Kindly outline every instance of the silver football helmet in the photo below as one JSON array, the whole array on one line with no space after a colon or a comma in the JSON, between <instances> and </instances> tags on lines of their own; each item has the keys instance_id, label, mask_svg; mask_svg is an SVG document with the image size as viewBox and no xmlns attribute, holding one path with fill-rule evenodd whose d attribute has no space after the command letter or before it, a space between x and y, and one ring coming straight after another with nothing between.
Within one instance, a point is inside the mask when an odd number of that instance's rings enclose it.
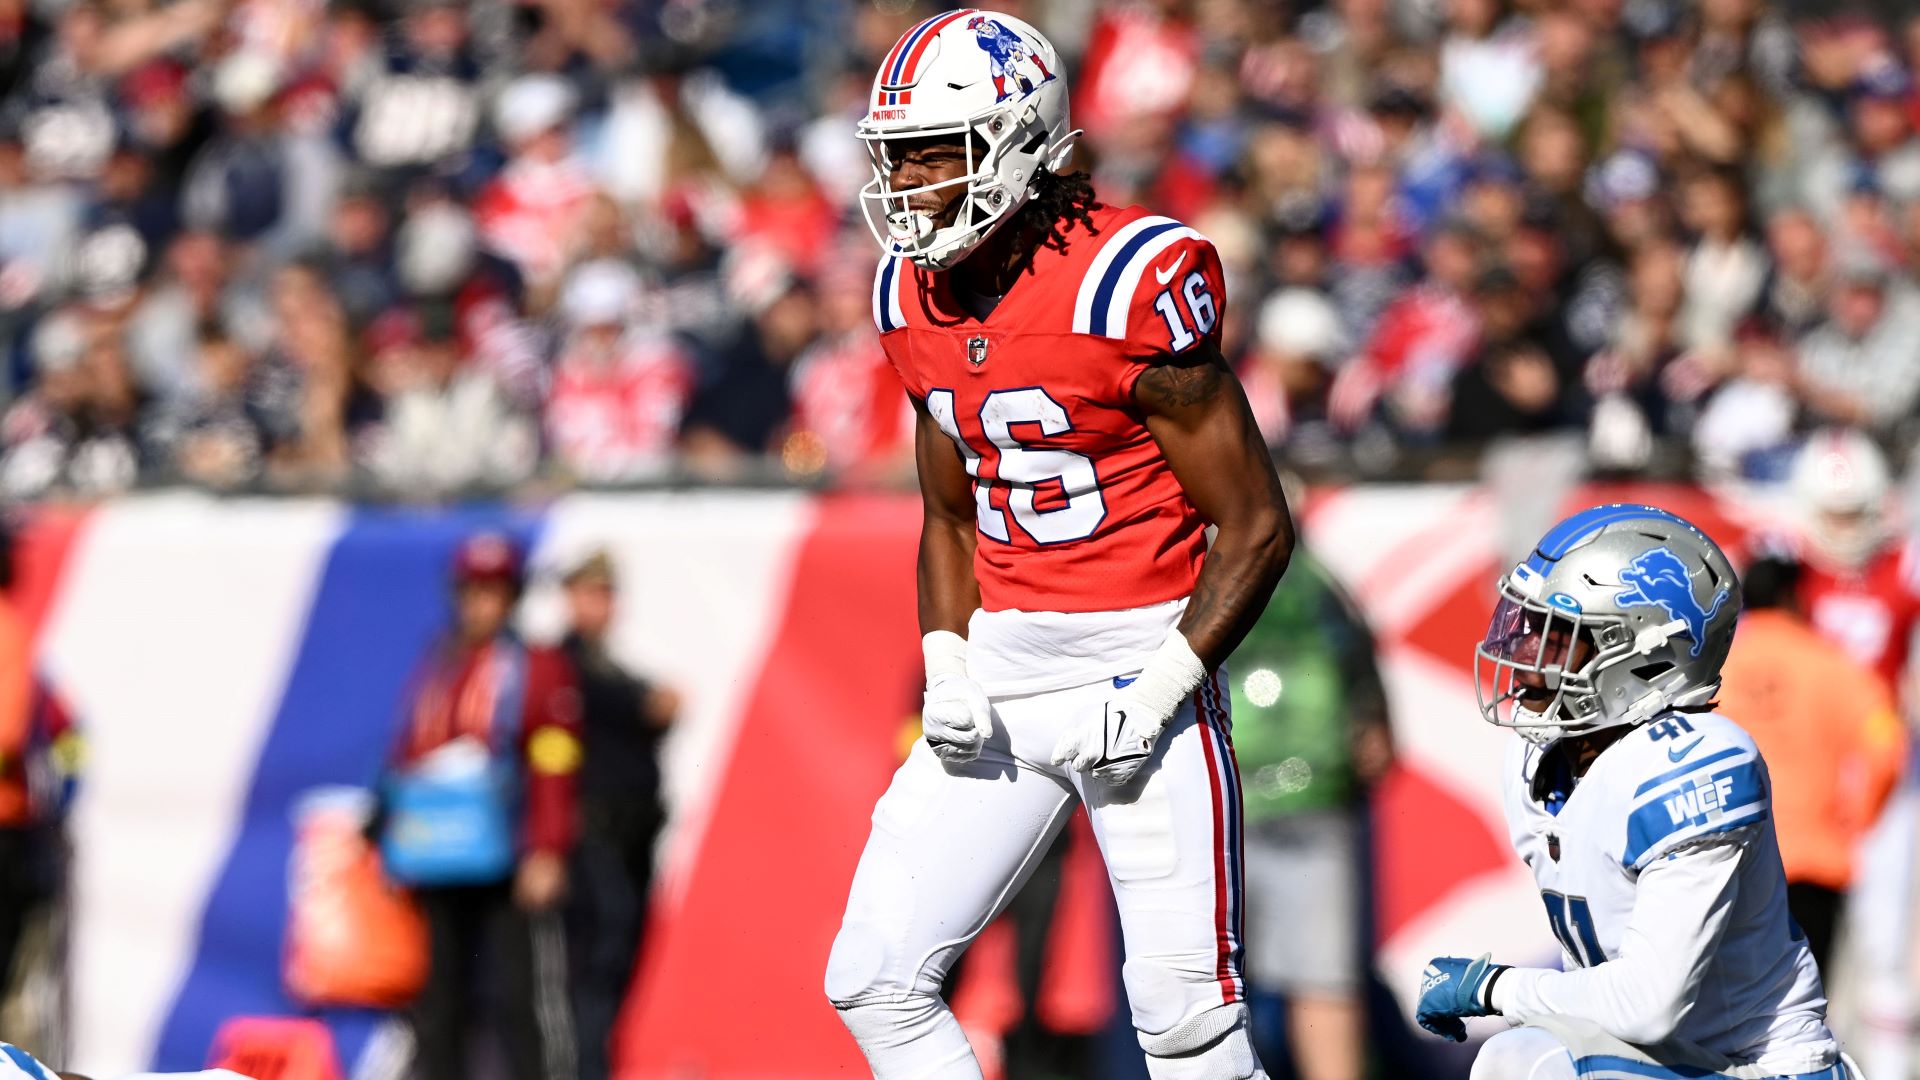
<instances>
[{"instance_id":1,"label":"silver football helmet","mask_svg":"<svg viewBox=\"0 0 1920 1080\"><path fill-rule=\"evenodd\" d=\"M1717 692L1740 608L1740 586L1727 556L1700 529L1678 516L1650 506L1618 504L1592 508L1568 518L1546 534L1530 557L1500 578L1500 598L1486 636L1476 650L1475 671L1482 717L1545 747L1564 735L1642 723L1670 709L1706 705Z\"/></svg>"}]
</instances>

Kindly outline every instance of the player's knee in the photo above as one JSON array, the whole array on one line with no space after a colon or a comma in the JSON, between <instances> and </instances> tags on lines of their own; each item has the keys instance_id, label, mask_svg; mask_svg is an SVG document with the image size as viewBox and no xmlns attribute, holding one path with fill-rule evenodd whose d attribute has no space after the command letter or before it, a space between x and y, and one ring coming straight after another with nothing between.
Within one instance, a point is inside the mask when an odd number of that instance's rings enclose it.
<instances>
[{"instance_id":1,"label":"player's knee","mask_svg":"<svg viewBox=\"0 0 1920 1080\"><path fill-rule=\"evenodd\" d=\"M1131 957L1124 962L1122 973L1134 1027L1144 1036L1168 1032L1203 1010L1220 1006L1222 993L1215 958L1210 954L1174 955Z\"/></svg>"},{"instance_id":2,"label":"player's knee","mask_svg":"<svg viewBox=\"0 0 1920 1080\"><path fill-rule=\"evenodd\" d=\"M1575 1080L1577 1074L1571 1056L1564 1045L1550 1033L1539 1028L1519 1027L1496 1034L1483 1044L1473 1063L1469 1080Z\"/></svg>"},{"instance_id":3,"label":"player's knee","mask_svg":"<svg viewBox=\"0 0 1920 1080\"><path fill-rule=\"evenodd\" d=\"M870 1000L897 999L910 993L913 988L902 980L889 977L888 951L885 939L875 928L865 922L849 920L843 924L832 945L825 974L825 995L834 1006L841 1009Z\"/></svg>"},{"instance_id":4,"label":"player's knee","mask_svg":"<svg viewBox=\"0 0 1920 1080\"><path fill-rule=\"evenodd\" d=\"M872 998L851 1002L833 1001L840 1019L859 1045L869 1051L909 1045L923 1038L940 1026L946 1008L941 999L932 994L914 993L901 998Z\"/></svg>"},{"instance_id":5,"label":"player's knee","mask_svg":"<svg viewBox=\"0 0 1920 1080\"><path fill-rule=\"evenodd\" d=\"M1209 1009L1166 1031L1151 1035L1143 1031L1138 1036L1152 1080L1247 1080L1264 1076L1248 1032L1248 1013L1245 1005L1236 1003Z\"/></svg>"}]
</instances>

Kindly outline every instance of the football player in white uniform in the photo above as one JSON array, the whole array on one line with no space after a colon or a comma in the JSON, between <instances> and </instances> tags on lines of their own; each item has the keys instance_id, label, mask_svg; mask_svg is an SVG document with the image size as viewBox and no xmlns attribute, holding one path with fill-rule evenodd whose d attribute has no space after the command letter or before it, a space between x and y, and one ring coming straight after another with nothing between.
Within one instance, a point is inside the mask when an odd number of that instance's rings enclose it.
<instances>
[{"instance_id":1,"label":"football player in white uniform","mask_svg":"<svg viewBox=\"0 0 1920 1080\"><path fill-rule=\"evenodd\" d=\"M1565 952L1564 970L1510 967L1480 959L1436 958L1425 970L1416 1019L1427 1031L1464 1041L1463 1017L1500 1015L1516 1027L1490 1038L1475 1058L1473 1080L1556 1080L1709 1076L1845 1080L1840 1050L1825 1021L1826 1001L1820 975L1803 936L1788 916L1784 876L1771 817L1769 773L1751 737L1713 704L1740 606L1739 585L1726 555L1694 525L1656 507L1616 505L1585 510L1556 526L1500 583L1501 598L1475 660L1484 717L1517 733L1503 770L1503 802L1513 845L1540 885L1550 924Z\"/></svg>"}]
</instances>

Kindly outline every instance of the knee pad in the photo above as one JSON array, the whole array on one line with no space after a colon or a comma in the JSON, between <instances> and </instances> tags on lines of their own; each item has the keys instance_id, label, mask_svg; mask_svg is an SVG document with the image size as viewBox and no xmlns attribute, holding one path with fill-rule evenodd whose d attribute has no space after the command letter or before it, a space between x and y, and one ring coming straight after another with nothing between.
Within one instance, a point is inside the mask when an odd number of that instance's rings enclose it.
<instances>
[{"instance_id":1,"label":"knee pad","mask_svg":"<svg viewBox=\"0 0 1920 1080\"><path fill-rule=\"evenodd\" d=\"M902 997L913 989L906 985L892 985L886 974L888 953L886 941L876 928L862 921L850 920L844 922L832 945L825 974L825 995L837 1009L869 999Z\"/></svg>"},{"instance_id":2,"label":"knee pad","mask_svg":"<svg viewBox=\"0 0 1920 1080\"><path fill-rule=\"evenodd\" d=\"M1166 1032L1207 1011L1222 1008L1223 991L1218 975L1218 959L1213 953L1188 952L1145 957L1129 957L1123 964L1122 974L1133 1025L1137 1031L1147 1034Z\"/></svg>"},{"instance_id":3,"label":"knee pad","mask_svg":"<svg viewBox=\"0 0 1920 1080\"><path fill-rule=\"evenodd\" d=\"M911 994L899 999L873 999L850 1003L835 1003L835 1007L843 1023L863 1049L879 1049L911 1043L939 1024L946 1010L940 997L924 994Z\"/></svg>"},{"instance_id":4,"label":"knee pad","mask_svg":"<svg viewBox=\"0 0 1920 1080\"><path fill-rule=\"evenodd\" d=\"M1248 1011L1245 1005L1237 1003L1210 1009L1163 1033L1152 1035L1139 1033L1139 1043L1145 1052L1148 1071L1153 1080L1266 1080L1248 1032Z\"/></svg>"},{"instance_id":5,"label":"knee pad","mask_svg":"<svg viewBox=\"0 0 1920 1080\"><path fill-rule=\"evenodd\" d=\"M966 1035L940 997L927 993L911 993L900 999L869 999L855 1003L835 1003L841 1020L860 1047L876 1080L984 1080Z\"/></svg>"},{"instance_id":6,"label":"knee pad","mask_svg":"<svg viewBox=\"0 0 1920 1080\"><path fill-rule=\"evenodd\" d=\"M1576 1080L1576 1072L1571 1055L1566 1046L1550 1033L1539 1028L1517 1027L1494 1035L1484 1043L1475 1058L1469 1080Z\"/></svg>"}]
</instances>

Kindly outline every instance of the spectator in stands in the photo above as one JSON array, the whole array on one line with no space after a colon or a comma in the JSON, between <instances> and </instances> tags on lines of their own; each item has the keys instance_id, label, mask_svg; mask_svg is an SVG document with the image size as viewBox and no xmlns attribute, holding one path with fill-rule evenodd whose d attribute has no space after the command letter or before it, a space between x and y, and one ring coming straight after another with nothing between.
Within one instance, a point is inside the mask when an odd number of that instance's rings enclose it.
<instances>
[{"instance_id":1,"label":"spectator in stands","mask_svg":"<svg viewBox=\"0 0 1920 1080\"><path fill-rule=\"evenodd\" d=\"M1828 304L1826 320L1806 336L1799 346L1799 385L1811 412L1819 420L1890 434L1912 414L1920 392L1920 365L1914 364L1910 345L1920 333L1920 299L1909 282L1894 277L1891 269L1871 253L1855 251L1842 258Z\"/></svg>"},{"instance_id":2,"label":"spectator in stands","mask_svg":"<svg viewBox=\"0 0 1920 1080\"><path fill-rule=\"evenodd\" d=\"M1763 250L1747 234L1746 200L1737 174L1722 168L1704 168L1686 181L1682 194L1682 221L1697 236L1685 259L1681 310L1677 313L1677 338L1685 348L1721 354L1728 350L1736 324L1749 313L1762 291L1769 265Z\"/></svg>"},{"instance_id":3,"label":"spectator in stands","mask_svg":"<svg viewBox=\"0 0 1920 1080\"><path fill-rule=\"evenodd\" d=\"M606 550L596 550L568 570L565 579L570 628L560 648L578 674L584 756L580 777L581 833L573 864L570 929L573 959L572 984L579 1049L579 1080L606 1080L610 1075L610 1039L640 952L652 878L654 845L665 819L659 760L660 743L680 711L677 693L630 672L612 654L619 596L614 560Z\"/></svg>"},{"instance_id":4,"label":"spectator in stands","mask_svg":"<svg viewBox=\"0 0 1920 1080\"><path fill-rule=\"evenodd\" d=\"M872 480L903 469L912 453L912 412L896 373L881 350L864 284L872 277L864 260L830 270L821 287L822 335L795 361L789 385L794 409L793 426L781 453L789 468L802 475L827 469L842 478Z\"/></svg>"},{"instance_id":5,"label":"spectator in stands","mask_svg":"<svg viewBox=\"0 0 1920 1080\"><path fill-rule=\"evenodd\" d=\"M251 483L261 478L267 449L265 425L247 394L254 357L219 326L203 327L197 346L197 363L193 390L159 415L146 432L155 454L167 463L163 466L174 476L214 489L230 489Z\"/></svg>"},{"instance_id":6,"label":"spectator in stands","mask_svg":"<svg viewBox=\"0 0 1920 1080\"><path fill-rule=\"evenodd\" d=\"M575 1048L559 1017L567 1016L566 986L558 984L566 947L558 909L567 888L567 862L577 835L580 701L574 673L564 654L523 644L509 626L523 583L520 552L506 535L482 532L462 542L452 561L453 621L422 659L401 706L402 726L385 782L385 817L379 828L388 871L412 888L429 925L429 978L413 1013L417 1052L414 1074L420 1080L470 1080L468 1044L479 999L494 997L491 1031L499 1032L513 1080L539 1080L571 1074ZM477 958L492 965L483 981Z\"/></svg>"},{"instance_id":7,"label":"spectator in stands","mask_svg":"<svg viewBox=\"0 0 1920 1080\"><path fill-rule=\"evenodd\" d=\"M758 287L764 298L748 301L759 309L753 320L718 357L718 372L696 393L688 409L684 444L690 467L715 477L737 473L746 460L774 448L791 415L789 369L812 339L816 325L813 296L804 283L792 278L775 260L765 271L772 280Z\"/></svg>"},{"instance_id":8,"label":"spectator in stands","mask_svg":"<svg viewBox=\"0 0 1920 1080\"><path fill-rule=\"evenodd\" d=\"M1736 335L1735 366L1729 378L1710 394L1693 428L1693 446L1704 476L1714 479L1733 476L1761 479L1783 474L1785 462L1795 448L1795 427L1800 412L1794 386L1794 361L1791 352L1767 323L1757 320Z\"/></svg>"},{"instance_id":9,"label":"spectator in stands","mask_svg":"<svg viewBox=\"0 0 1920 1080\"><path fill-rule=\"evenodd\" d=\"M534 468L539 439L533 419L517 411L492 371L482 368L462 346L453 305L437 302L419 307L413 332L373 358L385 411L376 428L365 437L360 454L374 477L390 490L430 497L472 488L501 488L526 478Z\"/></svg>"},{"instance_id":10,"label":"spectator in stands","mask_svg":"<svg viewBox=\"0 0 1920 1080\"><path fill-rule=\"evenodd\" d=\"M559 302L567 333L556 361L545 416L546 436L557 464L571 475L590 482L611 483L664 475L670 469L695 375L690 358L672 337L638 319L642 287L635 271L623 263L600 259L577 268L570 274Z\"/></svg>"},{"instance_id":11,"label":"spectator in stands","mask_svg":"<svg viewBox=\"0 0 1920 1080\"><path fill-rule=\"evenodd\" d=\"M34 390L13 405L0 425L0 490L13 499L27 499L50 495L67 495L91 498L123 493L135 484L147 453L138 426L143 399L133 381L121 343L108 327L83 315L49 326L36 342L37 375Z\"/></svg>"},{"instance_id":12,"label":"spectator in stands","mask_svg":"<svg viewBox=\"0 0 1920 1080\"><path fill-rule=\"evenodd\" d=\"M214 232L194 230L180 233L167 248L157 273L129 315L125 337L139 384L163 406L174 403L191 389L193 375L194 347L202 327L217 322L238 327L249 320L230 288L232 257L225 242Z\"/></svg>"},{"instance_id":13,"label":"spectator in stands","mask_svg":"<svg viewBox=\"0 0 1920 1080\"><path fill-rule=\"evenodd\" d=\"M1293 1072L1304 1080L1357 1080L1368 1075L1365 998L1369 934L1361 898L1367 888L1365 814L1368 789L1385 773L1391 758L1391 732L1371 635L1356 607L1324 567L1297 550L1295 560L1257 623L1233 655L1232 690L1236 748L1246 804L1246 970L1255 991L1285 996Z\"/></svg>"},{"instance_id":14,"label":"spectator in stands","mask_svg":"<svg viewBox=\"0 0 1920 1080\"><path fill-rule=\"evenodd\" d=\"M388 38L377 56L370 55L346 71L352 79L343 87L349 109L349 143L360 161L400 183L457 158L473 146L481 118L480 61L471 39L466 5L453 0L421 0L405 5L397 33Z\"/></svg>"},{"instance_id":15,"label":"spectator in stands","mask_svg":"<svg viewBox=\"0 0 1920 1080\"><path fill-rule=\"evenodd\" d=\"M1768 558L1757 561L1742 572L1743 611L1719 696L1722 708L1752 734L1769 764L1779 845L1787 876L1789 907L1823 971L1831 971L1832 947L1854 872L1853 857L1859 840L1878 817L1900 777L1906 756L1906 736L1885 680L1813 630L1797 605L1799 567L1790 561Z\"/></svg>"},{"instance_id":16,"label":"spectator in stands","mask_svg":"<svg viewBox=\"0 0 1920 1080\"><path fill-rule=\"evenodd\" d=\"M1348 369L1341 366L1346 345L1339 315L1323 294L1310 288L1286 288L1269 295L1258 314L1253 345L1238 371L1261 431L1269 446L1277 448L1296 436L1302 426L1324 426L1327 410L1328 384Z\"/></svg>"},{"instance_id":17,"label":"spectator in stands","mask_svg":"<svg viewBox=\"0 0 1920 1080\"><path fill-rule=\"evenodd\" d=\"M1485 271L1475 285L1475 305L1481 330L1481 342L1473 359L1457 372L1449 389L1450 409L1445 433L1450 440L1478 446L1501 436L1544 433L1569 427L1576 419L1571 404L1575 393L1540 340L1531 333L1535 299L1527 295L1509 268L1495 267Z\"/></svg>"},{"instance_id":18,"label":"spectator in stands","mask_svg":"<svg viewBox=\"0 0 1920 1080\"><path fill-rule=\"evenodd\" d=\"M584 213L597 192L585 161L575 151L572 128L578 97L571 83L556 74L525 75L504 87L495 105L494 127L510 155L497 177L478 194L474 209L476 223L489 249L513 262L530 287L551 288L565 264L568 243L576 233Z\"/></svg>"},{"instance_id":19,"label":"spectator in stands","mask_svg":"<svg viewBox=\"0 0 1920 1080\"><path fill-rule=\"evenodd\" d=\"M1473 303L1474 286L1483 257L1480 237L1469 225L1455 221L1437 227L1424 249L1425 276L1420 284L1397 297L1381 316L1365 348L1339 371L1334 382L1328 409L1339 430L1354 431L1381 407L1392 430L1418 442L1434 438L1447 421L1450 388L1457 373L1470 357L1480 335L1479 314Z\"/></svg>"},{"instance_id":20,"label":"spectator in stands","mask_svg":"<svg viewBox=\"0 0 1920 1080\"><path fill-rule=\"evenodd\" d=\"M1587 392L1611 408L1630 408L1647 430L1664 434L1678 427L1682 419L1669 416L1669 407L1681 398L1682 382L1704 382L1707 375L1690 370L1706 362L1688 351L1682 317L1686 295L1686 258L1678 248L1663 242L1649 242L1636 252L1630 267L1628 306L1616 323L1608 345L1592 357L1584 373ZM1687 385L1684 401L1698 397L1704 386Z\"/></svg>"},{"instance_id":21,"label":"spectator in stands","mask_svg":"<svg viewBox=\"0 0 1920 1080\"><path fill-rule=\"evenodd\" d=\"M370 173L360 173L343 182L331 214L324 245L317 259L353 328L363 329L378 315L390 309L399 299L399 284L394 277L391 218L381 190Z\"/></svg>"},{"instance_id":22,"label":"spectator in stands","mask_svg":"<svg viewBox=\"0 0 1920 1080\"><path fill-rule=\"evenodd\" d=\"M1768 224L1768 241L1772 272L1761 298L1761 312L1790 336L1797 337L1811 330L1825 317L1829 287L1829 267L1825 232L1811 214L1802 209L1791 208L1776 213Z\"/></svg>"}]
</instances>

